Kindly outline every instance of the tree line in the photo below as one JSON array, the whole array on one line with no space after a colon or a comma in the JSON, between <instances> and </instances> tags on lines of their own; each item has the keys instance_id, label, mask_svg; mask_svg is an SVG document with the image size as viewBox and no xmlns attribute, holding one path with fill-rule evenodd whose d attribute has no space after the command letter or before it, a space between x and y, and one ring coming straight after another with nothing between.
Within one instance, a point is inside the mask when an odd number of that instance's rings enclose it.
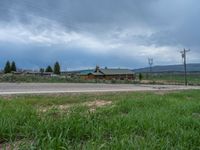
<instances>
[{"instance_id":1,"label":"tree line","mask_svg":"<svg viewBox=\"0 0 200 150\"><path fill-rule=\"evenodd\" d=\"M42 73L47 72L51 72L55 74L60 75L61 71L61 68L59 62L55 62L53 69L49 64L49 67L48 65L46 69L42 68L40 68L40 72ZM16 64L13 60L11 64L10 61L7 61L4 68L4 72L5 74L14 72L18 71L17 70Z\"/></svg>"},{"instance_id":2,"label":"tree line","mask_svg":"<svg viewBox=\"0 0 200 150\"><path fill-rule=\"evenodd\" d=\"M40 72L42 73L47 72L51 72L55 74L60 75L61 71L60 72L61 68L59 62L56 62L54 65L53 69L49 64L49 67L48 65L46 69L42 68L40 68Z\"/></svg>"}]
</instances>

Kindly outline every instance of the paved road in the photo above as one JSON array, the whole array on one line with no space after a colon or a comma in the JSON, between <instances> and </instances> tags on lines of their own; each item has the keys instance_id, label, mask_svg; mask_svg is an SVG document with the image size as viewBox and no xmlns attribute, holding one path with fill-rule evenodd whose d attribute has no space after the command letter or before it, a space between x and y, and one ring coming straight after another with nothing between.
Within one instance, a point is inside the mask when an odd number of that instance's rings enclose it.
<instances>
[{"instance_id":1,"label":"paved road","mask_svg":"<svg viewBox=\"0 0 200 150\"><path fill-rule=\"evenodd\" d=\"M185 87L185 86L165 85L143 85L123 84L91 84L85 83L87 84L77 83L0 83L0 95L4 95L21 94L31 94L60 93L69 93L96 92L111 92L130 91L146 91L165 90L175 90L194 89L200 89L200 86L191 86Z\"/></svg>"}]
</instances>

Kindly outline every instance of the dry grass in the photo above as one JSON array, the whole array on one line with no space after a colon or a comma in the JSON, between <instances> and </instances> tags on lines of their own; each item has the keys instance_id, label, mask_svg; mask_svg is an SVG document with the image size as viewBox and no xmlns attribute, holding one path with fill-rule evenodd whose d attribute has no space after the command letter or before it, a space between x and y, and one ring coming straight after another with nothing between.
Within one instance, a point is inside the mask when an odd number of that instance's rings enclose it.
<instances>
[{"instance_id":1,"label":"dry grass","mask_svg":"<svg viewBox=\"0 0 200 150\"><path fill-rule=\"evenodd\" d=\"M56 109L60 111L66 112L67 111L71 108L77 106L84 106L89 107L90 112L91 111L95 111L97 107L98 108L105 106L113 104L112 103L112 101L104 100L94 100L96 101L82 102L84 103L72 104L66 104L60 105L41 107L38 108L38 112L48 112L49 110Z\"/></svg>"}]
</instances>

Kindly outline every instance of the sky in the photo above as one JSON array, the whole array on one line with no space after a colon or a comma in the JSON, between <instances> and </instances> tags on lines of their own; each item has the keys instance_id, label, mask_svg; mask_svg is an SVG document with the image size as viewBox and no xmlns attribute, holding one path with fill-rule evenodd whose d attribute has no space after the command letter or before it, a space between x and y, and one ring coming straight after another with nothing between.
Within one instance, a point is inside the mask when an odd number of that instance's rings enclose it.
<instances>
[{"instance_id":1,"label":"sky","mask_svg":"<svg viewBox=\"0 0 200 150\"><path fill-rule=\"evenodd\" d=\"M163 65L178 64L182 63L180 52L184 48L192 50L188 53L188 63L200 63L200 29L199 31L200 23L200 0L0 0L0 68L2 68L7 60L15 61L18 68L37 69L49 65L53 65L55 61L59 61L63 70L67 70L88 69L93 68L97 65L101 67L120 68L138 68L148 66L148 58L154 58L154 65Z\"/></svg>"}]
</instances>

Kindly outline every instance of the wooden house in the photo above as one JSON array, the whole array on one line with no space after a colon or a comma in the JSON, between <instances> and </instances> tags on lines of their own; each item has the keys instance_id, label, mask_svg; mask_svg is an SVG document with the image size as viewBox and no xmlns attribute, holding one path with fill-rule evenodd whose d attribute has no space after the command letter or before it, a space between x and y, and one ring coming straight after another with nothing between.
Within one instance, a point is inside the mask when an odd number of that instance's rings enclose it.
<instances>
[{"instance_id":1,"label":"wooden house","mask_svg":"<svg viewBox=\"0 0 200 150\"><path fill-rule=\"evenodd\" d=\"M82 74L81 77L85 79L95 79L110 80L114 79L119 80L133 80L135 79L135 75L134 72L128 69L112 69L104 68L106 69L101 69L98 67L97 66L95 70L90 72L86 74Z\"/></svg>"}]
</instances>

